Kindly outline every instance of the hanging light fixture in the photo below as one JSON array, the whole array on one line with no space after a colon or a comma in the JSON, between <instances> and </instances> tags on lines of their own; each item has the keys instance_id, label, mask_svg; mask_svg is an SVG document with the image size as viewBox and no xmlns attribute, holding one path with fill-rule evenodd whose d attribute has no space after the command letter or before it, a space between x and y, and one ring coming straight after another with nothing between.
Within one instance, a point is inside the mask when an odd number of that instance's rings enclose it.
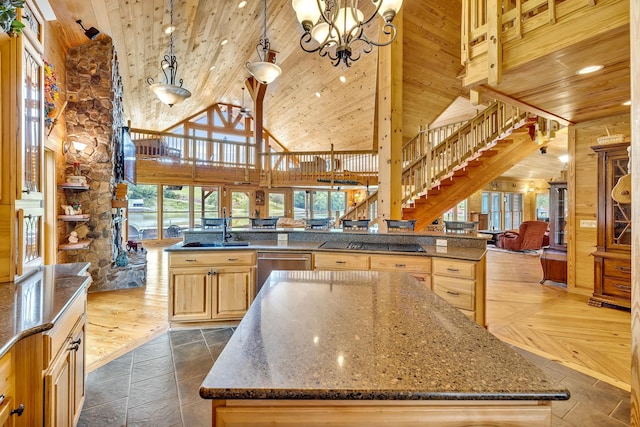
<instances>
[{"instance_id":1,"label":"hanging light fixture","mask_svg":"<svg viewBox=\"0 0 640 427\"><path fill-rule=\"evenodd\" d=\"M260 61L254 62L247 62L246 66L249 72L256 80L262 84L267 85L273 82L281 73L281 68L275 64L275 57L273 57L273 61L270 61L270 43L267 34L267 2L264 0L264 33L256 47L256 48Z\"/></svg>"},{"instance_id":2,"label":"hanging light fixture","mask_svg":"<svg viewBox=\"0 0 640 427\"><path fill-rule=\"evenodd\" d=\"M170 0L170 26L165 29L165 33L169 33L169 54L165 55L161 63L161 67L165 77L165 83L156 83L153 78L148 77L147 82L160 101L171 107L182 102L192 94L189 91L182 87L183 81L181 78L176 86L176 76L178 65L177 60L173 52L174 47L173 40L173 33L175 29L173 22L173 0Z\"/></svg>"},{"instance_id":3,"label":"hanging light fixture","mask_svg":"<svg viewBox=\"0 0 640 427\"><path fill-rule=\"evenodd\" d=\"M298 20L304 29L304 33L300 39L301 48L306 52L318 52L320 56L329 58L335 67L342 63L347 67L360 58L360 53L355 53L357 43L362 44L362 52L367 53L371 52L374 46L387 46L395 40L397 31L392 22L402 5L402 0L370 0L376 8L366 20L363 13L358 7L358 0L291 0ZM377 42L369 39L364 32L364 27L375 18L376 14L380 14L385 21L381 32L387 37L385 42Z\"/></svg>"}]
</instances>

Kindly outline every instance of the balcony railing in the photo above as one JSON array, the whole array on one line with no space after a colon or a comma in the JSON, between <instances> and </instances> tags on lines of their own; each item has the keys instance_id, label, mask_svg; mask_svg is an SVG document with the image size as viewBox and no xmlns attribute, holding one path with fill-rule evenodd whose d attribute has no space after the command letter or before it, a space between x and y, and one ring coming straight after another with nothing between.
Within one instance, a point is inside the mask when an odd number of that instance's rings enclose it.
<instances>
[{"instance_id":1,"label":"balcony railing","mask_svg":"<svg viewBox=\"0 0 640 427\"><path fill-rule=\"evenodd\" d=\"M261 173L261 184L268 186L289 185L293 182L311 184L310 183L336 185L364 185L377 182L378 158L376 153L372 151L331 151L317 152L272 152L263 154L263 169Z\"/></svg>"}]
</instances>

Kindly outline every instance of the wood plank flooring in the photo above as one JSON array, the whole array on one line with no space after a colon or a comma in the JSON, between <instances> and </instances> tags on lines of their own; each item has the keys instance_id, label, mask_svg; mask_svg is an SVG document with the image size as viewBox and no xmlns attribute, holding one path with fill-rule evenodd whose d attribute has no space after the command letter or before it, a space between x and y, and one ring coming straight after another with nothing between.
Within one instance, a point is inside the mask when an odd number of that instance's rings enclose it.
<instances>
[{"instance_id":1,"label":"wood plank flooring","mask_svg":"<svg viewBox=\"0 0 640 427\"><path fill-rule=\"evenodd\" d=\"M537 256L489 250L487 256L487 308L488 330L506 342L550 359L624 389L630 390L631 333L629 312L615 309L590 307L587 303L587 297L569 293L563 288L551 283L541 285L542 270ZM145 242L148 262L147 286L136 289L89 293L87 320L87 368L90 372L167 330L167 257L162 247Z\"/></svg>"}]
</instances>

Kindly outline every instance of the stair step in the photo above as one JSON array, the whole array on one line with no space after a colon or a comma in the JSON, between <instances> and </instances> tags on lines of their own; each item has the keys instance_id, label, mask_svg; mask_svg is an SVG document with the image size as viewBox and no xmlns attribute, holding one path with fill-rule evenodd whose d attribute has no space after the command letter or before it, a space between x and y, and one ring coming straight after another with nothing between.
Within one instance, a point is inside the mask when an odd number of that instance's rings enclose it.
<instances>
[{"instance_id":1,"label":"stair step","mask_svg":"<svg viewBox=\"0 0 640 427\"><path fill-rule=\"evenodd\" d=\"M497 155L500 153L496 150L491 149L489 150L485 150L482 154L483 157L492 157Z\"/></svg>"},{"instance_id":2,"label":"stair step","mask_svg":"<svg viewBox=\"0 0 640 427\"><path fill-rule=\"evenodd\" d=\"M459 169L454 172L453 177L455 178L459 177L468 176L469 172L465 169Z\"/></svg>"},{"instance_id":3,"label":"stair step","mask_svg":"<svg viewBox=\"0 0 640 427\"><path fill-rule=\"evenodd\" d=\"M447 179L443 179L440 183L441 188L442 187L446 187L454 185L455 181L454 180L450 178L445 178Z\"/></svg>"}]
</instances>

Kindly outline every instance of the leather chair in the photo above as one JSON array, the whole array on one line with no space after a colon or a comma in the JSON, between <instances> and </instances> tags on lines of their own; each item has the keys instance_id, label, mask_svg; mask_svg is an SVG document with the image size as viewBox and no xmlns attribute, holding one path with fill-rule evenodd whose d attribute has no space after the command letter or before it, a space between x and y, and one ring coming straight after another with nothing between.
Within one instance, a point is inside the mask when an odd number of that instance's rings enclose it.
<instances>
[{"instance_id":1,"label":"leather chair","mask_svg":"<svg viewBox=\"0 0 640 427\"><path fill-rule=\"evenodd\" d=\"M537 250L542 248L545 234L547 232L548 224L543 221L523 221L520 226L518 232L512 231L508 231L498 236L496 247L515 251L532 250Z\"/></svg>"}]
</instances>

